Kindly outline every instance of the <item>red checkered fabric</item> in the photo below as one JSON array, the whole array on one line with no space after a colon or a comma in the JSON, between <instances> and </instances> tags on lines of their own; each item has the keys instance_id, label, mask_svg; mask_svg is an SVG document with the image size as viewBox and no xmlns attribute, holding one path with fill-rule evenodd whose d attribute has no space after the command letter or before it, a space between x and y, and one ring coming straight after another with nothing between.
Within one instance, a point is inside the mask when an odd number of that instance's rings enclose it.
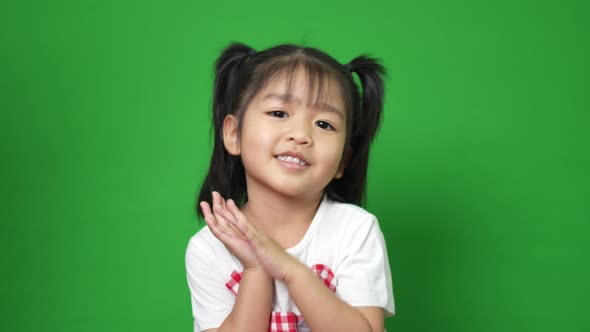
<instances>
[{"instance_id":1,"label":"red checkered fabric","mask_svg":"<svg viewBox=\"0 0 590 332\"><path fill-rule=\"evenodd\" d=\"M299 323L303 322L303 317L292 312L272 312L270 319L269 332L297 332L298 328L297 327ZM322 264L316 264L311 267L311 269L333 293L336 291L337 281L333 272L330 268ZM242 274L234 270L231 275L230 280L224 285L235 295L237 295Z\"/></svg>"},{"instance_id":2,"label":"red checkered fabric","mask_svg":"<svg viewBox=\"0 0 590 332\"><path fill-rule=\"evenodd\" d=\"M300 321L302 317L292 312L282 313L284 312L272 312L270 320L269 332L298 332L297 325L298 321Z\"/></svg>"},{"instance_id":3,"label":"red checkered fabric","mask_svg":"<svg viewBox=\"0 0 590 332\"><path fill-rule=\"evenodd\" d=\"M316 264L311 267L311 269L323 282L331 291L335 292L337 287L337 281L333 272L330 268L323 264ZM230 280L224 285L235 295L237 295L242 274L234 270L231 275Z\"/></svg>"},{"instance_id":4,"label":"red checkered fabric","mask_svg":"<svg viewBox=\"0 0 590 332\"><path fill-rule=\"evenodd\" d=\"M311 267L311 270L316 273L316 274L331 291L334 292L336 291L337 283L337 281L333 272L330 268L322 264L316 264Z\"/></svg>"},{"instance_id":5,"label":"red checkered fabric","mask_svg":"<svg viewBox=\"0 0 590 332\"><path fill-rule=\"evenodd\" d=\"M234 270L231 275L231 276L230 280L224 285L236 296L239 288L239 282L240 284L242 274Z\"/></svg>"}]
</instances>

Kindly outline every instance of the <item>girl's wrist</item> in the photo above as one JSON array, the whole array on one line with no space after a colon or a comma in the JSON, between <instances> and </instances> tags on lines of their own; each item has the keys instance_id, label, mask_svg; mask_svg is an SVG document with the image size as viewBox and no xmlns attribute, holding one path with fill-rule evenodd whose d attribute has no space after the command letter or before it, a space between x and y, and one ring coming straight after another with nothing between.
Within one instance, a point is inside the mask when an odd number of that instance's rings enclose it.
<instances>
[{"instance_id":1,"label":"girl's wrist","mask_svg":"<svg viewBox=\"0 0 590 332\"><path fill-rule=\"evenodd\" d=\"M243 269L243 273L246 274L255 276L268 279L272 279L269 274L265 271L263 267L259 266L244 266Z\"/></svg>"},{"instance_id":2,"label":"girl's wrist","mask_svg":"<svg viewBox=\"0 0 590 332\"><path fill-rule=\"evenodd\" d=\"M302 279L309 270L304 264L300 262L295 260L295 261L289 269L283 281L288 288L294 281Z\"/></svg>"}]
</instances>

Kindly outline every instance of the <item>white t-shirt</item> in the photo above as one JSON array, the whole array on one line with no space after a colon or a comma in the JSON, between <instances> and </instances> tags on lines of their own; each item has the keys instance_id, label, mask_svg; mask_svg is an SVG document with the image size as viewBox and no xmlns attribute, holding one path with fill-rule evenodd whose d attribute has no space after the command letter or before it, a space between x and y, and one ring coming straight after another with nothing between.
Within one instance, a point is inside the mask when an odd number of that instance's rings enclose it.
<instances>
[{"instance_id":1,"label":"white t-shirt","mask_svg":"<svg viewBox=\"0 0 590 332\"><path fill-rule=\"evenodd\" d=\"M314 271L339 298L353 306L372 306L384 308L386 317L393 316L395 312L391 275L384 238L375 216L355 205L335 202L324 197L306 233L300 243L285 250ZM219 327L231 311L239 288L239 279L243 270L242 265L210 231L208 227L204 227L190 239L185 255L188 284L190 290L195 332ZM275 280L275 293L271 323L271 331L274 318L292 316L296 318L296 330L302 332L309 330L299 310L290 297L284 283Z\"/></svg>"}]
</instances>

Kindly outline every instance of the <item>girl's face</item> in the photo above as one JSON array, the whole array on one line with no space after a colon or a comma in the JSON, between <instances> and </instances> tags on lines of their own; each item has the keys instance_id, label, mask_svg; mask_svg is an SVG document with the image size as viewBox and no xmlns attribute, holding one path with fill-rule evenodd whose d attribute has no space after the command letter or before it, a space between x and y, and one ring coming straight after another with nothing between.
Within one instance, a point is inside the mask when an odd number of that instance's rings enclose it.
<instances>
[{"instance_id":1,"label":"girl's face","mask_svg":"<svg viewBox=\"0 0 590 332\"><path fill-rule=\"evenodd\" d=\"M260 190L270 190L278 194L295 198L316 198L322 194L325 188L331 180L342 176L344 165L342 161L346 136L346 113L338 84L334 81L325 83L319 103L315 103L317 90L315 86L310 90L307 76L304 71L299 70L293 74L289 90L287 78L283 76L272 80L252 99L245 112L240 135L224 126L226 133L236 133L230 139L234 144L235 149L229 153L240 154L245 170L249 196Z\"/></svg>"}]
</instances>

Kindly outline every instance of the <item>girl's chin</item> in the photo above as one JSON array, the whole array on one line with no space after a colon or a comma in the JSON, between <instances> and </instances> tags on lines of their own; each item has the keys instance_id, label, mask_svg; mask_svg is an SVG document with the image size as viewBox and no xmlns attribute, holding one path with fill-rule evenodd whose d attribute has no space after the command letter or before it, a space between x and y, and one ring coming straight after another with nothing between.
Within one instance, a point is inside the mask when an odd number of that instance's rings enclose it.
<instances>
[{"instance_id":1,"label":"girl's chin","mask_svg":"<svg viewBox=\"0 0 590 332\"><path fill-rule=\"evenodd\" d=\"M286 198L293 201L307 201L311 199L315 201L315 198L321 199L323 195L323 190L317 190L317 188L296 188L292 187L288 189L282 188L273 188L273 191L277 194Z\"/></svg>"}]
</instances>

